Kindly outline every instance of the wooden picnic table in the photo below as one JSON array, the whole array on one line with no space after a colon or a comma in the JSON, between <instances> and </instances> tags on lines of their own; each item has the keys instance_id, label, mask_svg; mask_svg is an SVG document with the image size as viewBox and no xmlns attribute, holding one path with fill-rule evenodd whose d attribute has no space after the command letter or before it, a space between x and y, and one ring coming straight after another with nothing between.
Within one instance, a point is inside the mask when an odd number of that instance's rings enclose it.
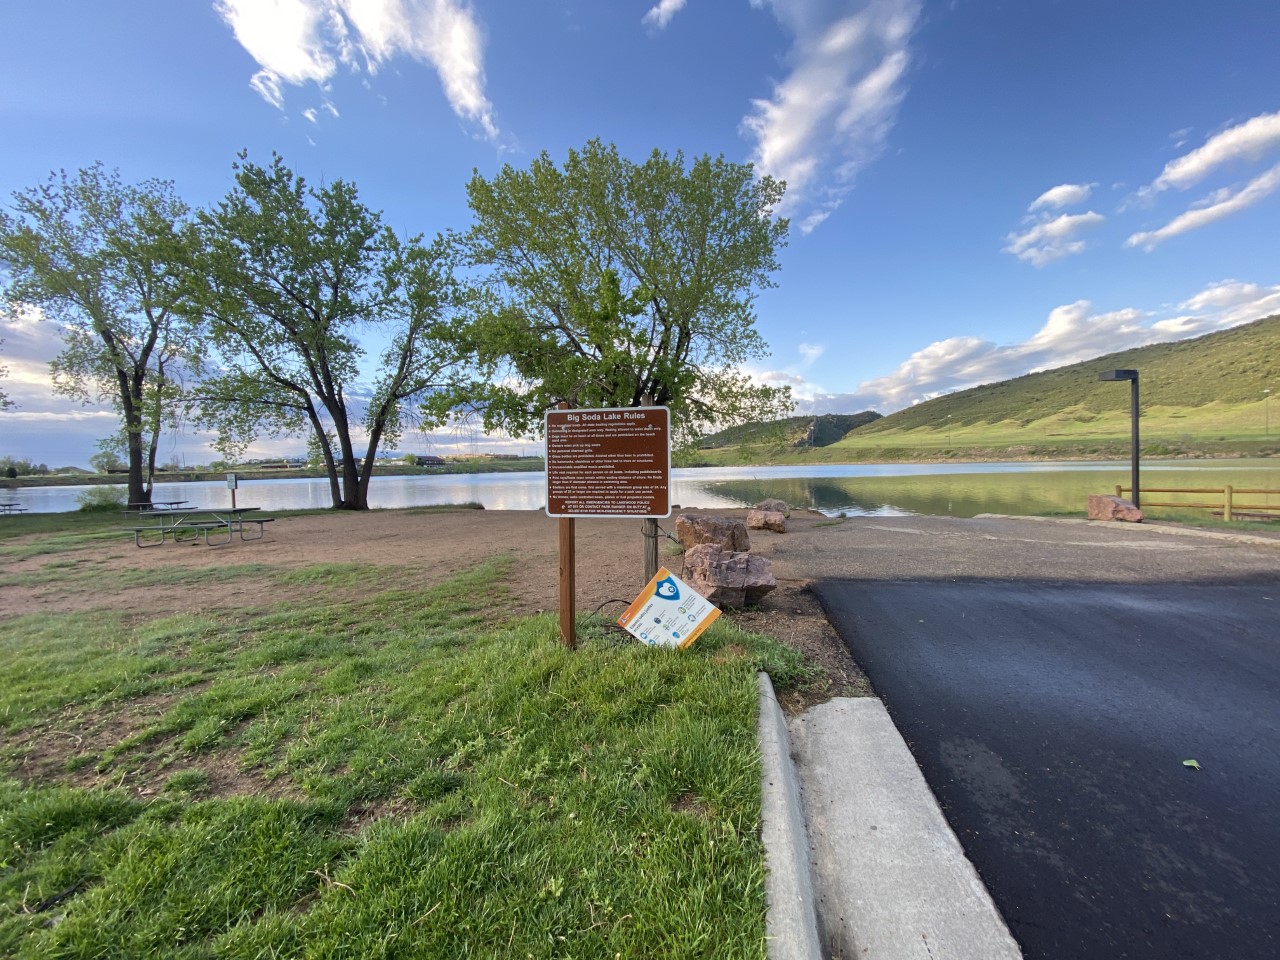
<instances>
[{"instance_id":1,"label":"wooden picnic table","mask_svg":"<svg viewBox=\"0 0 1280 960\"><path fill-rule=\"evenodd\" d=\"M204 543L211 546L228 544L237 533L242 541L261 539L265 532L265 524L275 520L269 517L245 517L245 514L260 512L260 507L192 509L188 508L151 510L146 513L147 519L154 522L130 528L137 547L161 546L169 537L175 542ZM246 536L246 526L258 525L256 535ZM219 539L212 539L217 534Z\"/></svg>"},{"instance_id":2,"label":"wooden picnic table","mask_svg":"<svg viewBox=\"0 0 1280 960\"><path fill-rule=\"evenodd\" d=\"M127 503L127 512L149 512L181 509L189 506L189 502L185 500L154 500L147 502Z\"/></svg>"},{"instance_id":3,"label":"wooden picnic table","mask_svg":"<svg viewBox=\"0 0 1280 960\"><path fill-rule=\"evenodd\" d=\"M10 501L8 502L0 502L0 514L9 515L24 512L28 509L18 501Z\"/></svg>"}]
</instances>

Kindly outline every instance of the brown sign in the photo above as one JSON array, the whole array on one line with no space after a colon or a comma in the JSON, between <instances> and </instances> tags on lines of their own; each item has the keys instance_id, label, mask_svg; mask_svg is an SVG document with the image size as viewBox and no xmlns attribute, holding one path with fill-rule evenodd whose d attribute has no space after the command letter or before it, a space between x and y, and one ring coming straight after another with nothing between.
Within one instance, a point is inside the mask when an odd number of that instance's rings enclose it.
<instances>
[{"instance_id":1,"label":"brown sign","mask_svg":"<svg viewBox=\"0 0 1280 960\"><path fill-rule=\"evenodd\" d=\"M666 517L670 515L670 445L669 410L665 407L646 407L548 411L545 426L546 446L547 514L561 517Z\"/></svg>"}]
</instances>

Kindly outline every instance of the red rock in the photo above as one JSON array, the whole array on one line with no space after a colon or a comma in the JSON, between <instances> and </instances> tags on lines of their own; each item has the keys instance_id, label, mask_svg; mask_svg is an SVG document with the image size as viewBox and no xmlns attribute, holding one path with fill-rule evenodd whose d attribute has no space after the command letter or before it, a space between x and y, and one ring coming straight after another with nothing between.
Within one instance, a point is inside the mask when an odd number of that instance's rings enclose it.
<instances>
[{"instance_id":1,"label":"red rock","mask_svg":"<svg viewBox=\"0 0 1280 960\"><path fill-rule=\"evenodd\" d=\"M1131 502L1114 495L1105 495L1089 494L1088 499L1088 512L1087 516L1089 520L1111 520L1133 522L1143 522L1143 513Z\"/></svg>"},{"instance_id":2,"label":"red rock","mask_svg":"<svg viewBox=\"0 0 1280 960\"><path fill-rule=\"evenodd\" d=\"M767 530L779 533L786 533L786 517L782 511L758 509L749 510L746 523L749 530Z\"/></svg>"},{"instance_id":3,"label":"red rock","mask_svg":"<svg viewBox=\"0 0 1280 960\"><path fill-rule=\"evenodd\" d=\"M775 512L781 512L785 517L789 517L791 508L786 502L776 498L769 498L762 501L756 505L755 509L760 511Z\"/></svg>"},{"instance_id":4,"label":"red rock","mask_svg":"<svg viewBox=\"0 0 1280 960\"><path fill-rule=\"evenodd\" d=\"M740 520L718 517L704 517L688 515L680 515L676 517L675 534L682 545L687 550L700 544L710 543L729 551L750 551L750 540L746 525Z\"/></svg>"},{"instance_id":5,"label":"red rock","mask_svg":"<svg viewBox=\"0 0 1280 960\"><path fill-rule=\"evenodd\" d=\"M778 585L770 570L770 560L739 551L725 551L713 544L698 544L685 553L682 578L708 600L720 607L740 607L757 603Z\"/></svg>"}]
</instances>

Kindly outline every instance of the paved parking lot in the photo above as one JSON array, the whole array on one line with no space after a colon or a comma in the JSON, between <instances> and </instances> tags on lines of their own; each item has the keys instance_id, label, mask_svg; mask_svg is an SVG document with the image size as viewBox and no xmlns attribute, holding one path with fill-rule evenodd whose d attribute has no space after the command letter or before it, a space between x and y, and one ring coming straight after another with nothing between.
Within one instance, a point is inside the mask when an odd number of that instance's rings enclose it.
<instances>
[{"instance_id":1,"label":"paved parking lot","mask_svg":"<svg viewBox=\"0 0 1280 960\"><path fill-rule=\"evenodd\" d=\"M823 604L875 686L1028 958L1273 958L1280 950L1280 704L1280 548L1111 525L1049 524L1028 520L891 519L847 522L819 548L799 540L778 546L790 572L816 576Z\"/></svg>"}]
</instances>

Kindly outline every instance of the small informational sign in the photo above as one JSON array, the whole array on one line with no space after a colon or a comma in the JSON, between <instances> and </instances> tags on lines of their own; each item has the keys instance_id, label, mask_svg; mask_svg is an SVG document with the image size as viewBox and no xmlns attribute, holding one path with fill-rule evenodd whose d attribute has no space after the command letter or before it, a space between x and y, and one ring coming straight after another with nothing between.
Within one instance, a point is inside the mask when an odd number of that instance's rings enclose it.
<instances>
[{"instance_id":1,"label":"small informational sign","mask_svg":"<svg viewBox=\"0 0 1280 960\"><path fill-rule=\"evenodd\" d=\"M556 517L666 517L670 515L670 421L667 407L548 410L545 425L546 446L547 514Z\"/></svg>"},{"instance_id":2,"label":"small informational sign","mask_svg":"<svg viewBox=\"0 0 1280 960\"><path fill-rule=\"evenodd\" d=\"M227 488L233 490L237 489L238 484L237 475L234 473L228 473L226 476Z\"/></svg>"},{"instance_id":3,"label":"small informational sign","mask_svg":"<svg viewBox=\"0 0 1280 960\"><path fill-rule=\"evenodd\" d=\"M665 568L661 568L637 598L618 619L617 623L642 642L652 646L672 646L682 649L688 647L712 623L720 616L720 610Z\"/></svg>"}]
</instances>

